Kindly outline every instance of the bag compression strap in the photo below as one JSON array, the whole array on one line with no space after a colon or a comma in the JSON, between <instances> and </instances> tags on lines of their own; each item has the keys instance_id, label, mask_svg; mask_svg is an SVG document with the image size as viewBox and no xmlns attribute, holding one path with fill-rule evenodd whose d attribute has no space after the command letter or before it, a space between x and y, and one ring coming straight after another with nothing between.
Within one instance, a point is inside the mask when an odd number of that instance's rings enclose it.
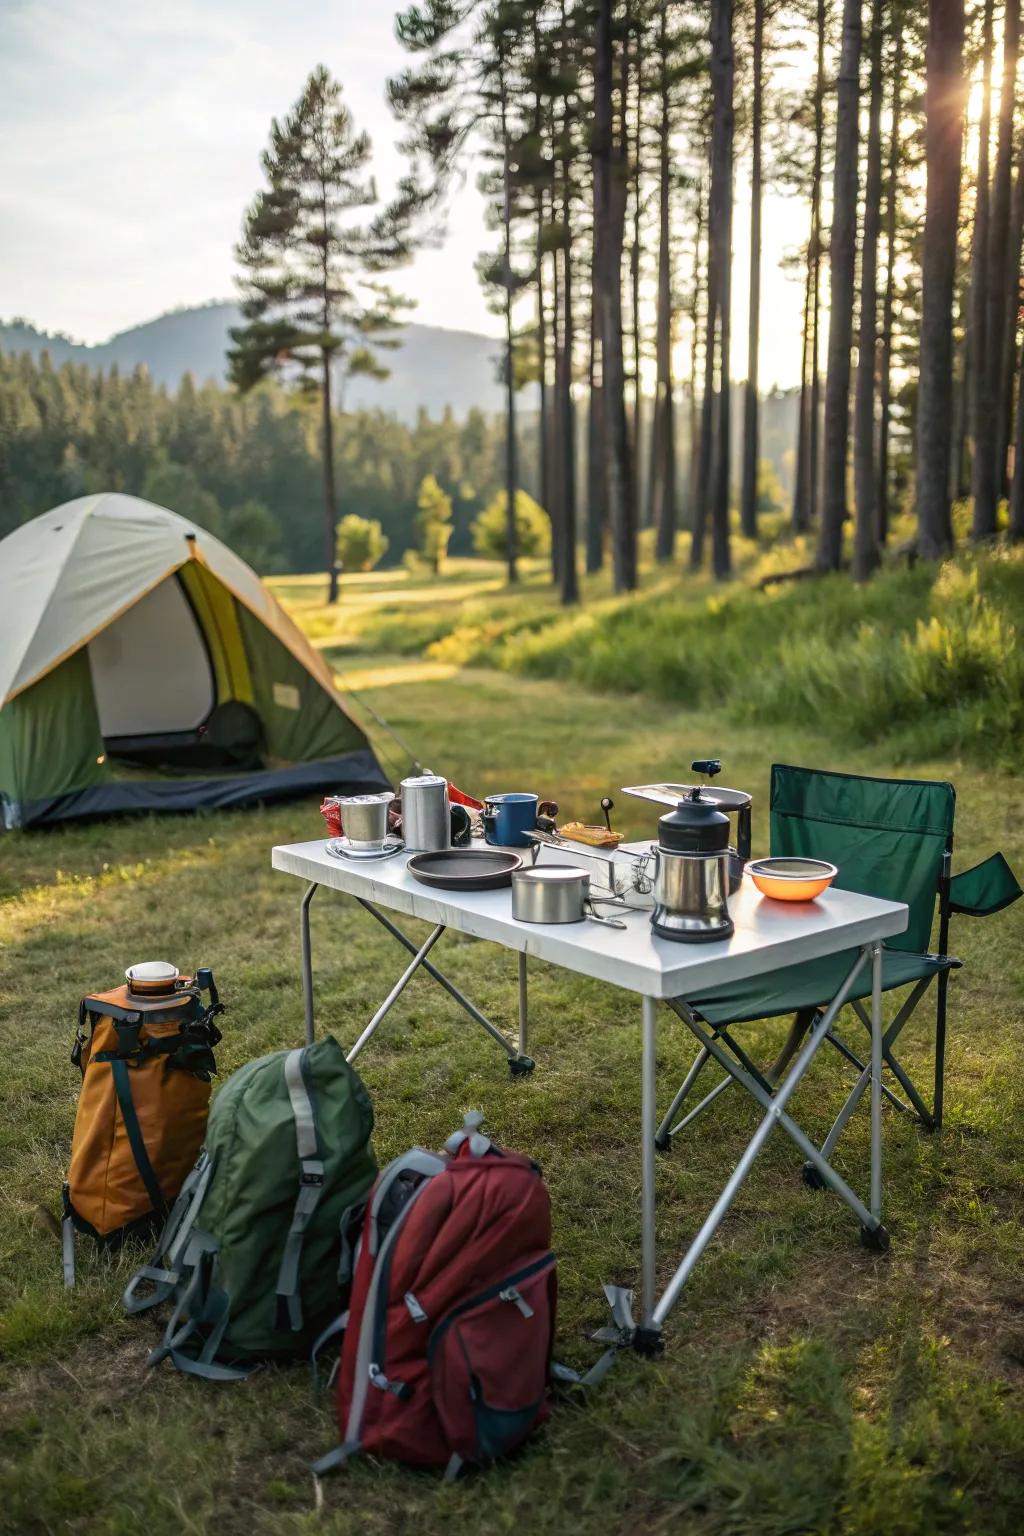
<instances>
[{"instance_id":1,"label":"bag compression strap","mask_svg":"<svg viewBox=\"0 0 1024 1536\"><path fill-rule=\"evenodd\" d=\"M214 1239L196 1230L192 1234L182 1259L182 1266L191 1271L191 1279L180 1295L167 1325L162 1343L151 1352L146 1364L151 1367L167 1357L178 1371L208 1380L221 1381L239 1381L251 1374L256 1365L232 1366L218 1364L215 1358L230 1320L230 1298L227 1292L213 1282L218 1246ZM201 1325L207 1331L196 1354L187 1353L185 1347L200 1331Z\"/></svg>"},{"instance_id":2,"label":"bag compression strap","mask_svg":"<svg viewBox=\"0 0 1024 1536\"><path fill-rule=\"evenodd\" d=\"M167 1213L167 1203L151 1164L132 1099L128 1065L124 1059L115 1057L110 1063L116 1093L133 1157L139 1174L156 1213L162 1215Z\"/></svg>"},{"instance_id":3,"label":"bag compression strap","mask_svg":"<svg viewBox=\"0 0 1024 1536\"><path fill-rule=\"evenodd\" d=\"M303 1322L299 1288L299 1269L305 1233L323 1192L324 1182L324 1165L320 1158L314 1104L304 1078L305 1049L296 1049L287 1054L284 1065L284 1075L293 1113L300 1170L299 1190L278 1274L277 1295L279 1325L288 1326L294 1331L300 1330Z\"/></svg>"},{"instance_id":4,"label":"bag compression strap","mask_svg":"<svg viewBox=\"0 0 1024 1536\"><path fill-rule=\"evenodd\" d=\"M156 1248L148 1264L143 1265L132 1277L121 1298L127 1312L134 1313L149 1309L172 1296L181 1281L180 1269L182 1254L203 1203L213 1169L213 1161L205 1149L183 1184ZM143 1283L152 1288L139 1296L139 1287Z\"/></svg>"}]
</instances>

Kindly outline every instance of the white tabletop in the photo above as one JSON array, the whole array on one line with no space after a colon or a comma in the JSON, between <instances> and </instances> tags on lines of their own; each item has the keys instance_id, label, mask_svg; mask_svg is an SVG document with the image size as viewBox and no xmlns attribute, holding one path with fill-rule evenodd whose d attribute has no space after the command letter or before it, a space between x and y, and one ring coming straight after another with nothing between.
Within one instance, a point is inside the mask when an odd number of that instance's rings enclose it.
<instances>
[{"instance_id":1,"label":"white tabletop","mask_svg":"<svg viewBox=\"0 0 1024 1536\"><path fill-rule=\"evenodd\" d=\"M736 930L727 941L693 944L655 937L647 911L615 912L627 925L621 930L588 921L556 925L525 924L512 918L510 889L459 892L439 890L420 883L406 869L408 854L358 863L328 854L325 839L273 848L273 869L373 902L382 907L496 943L648 997L696 997L717 984L739 980L899 934L907 927L908 908L904 905L831 888L809 903L787 903L761 897L747 876L728 905Z\"/></svg>"}]
</instances>

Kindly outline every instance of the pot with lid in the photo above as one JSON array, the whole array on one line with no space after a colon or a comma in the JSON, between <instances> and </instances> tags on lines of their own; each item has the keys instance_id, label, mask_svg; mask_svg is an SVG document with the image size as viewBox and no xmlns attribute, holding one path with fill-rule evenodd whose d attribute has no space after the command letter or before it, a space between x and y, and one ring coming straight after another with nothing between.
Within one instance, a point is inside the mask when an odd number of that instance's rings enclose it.
<instances>
[{"instance_id":1,"label":"pot with lid","mask_svg":"<svg viewBox=\"0 0 1024 1536\"><path fill-rule=\"evenodd\" d=\"M159 997L173 995L183 983L178 968L169 962L161 961L148 961L134 964L125 969L125 977L129 992L138 997Z\"/></svg>"},{"instance_id":2,"label":"pot with lid","mask_svg":"<svg viewBox=\"0 0 1024 1536\"><path fill-rule=\"evenodd\" d=\"M710 942L728 938L734 930L727 903L731 877L732 855L729 846L730 823L728 815L702 796L701 786L695 786L676 808L659 819L659 840L655 850L654 893L655 905L651 920L656 935L684 942Z\"/></svg>"}]
</instances>

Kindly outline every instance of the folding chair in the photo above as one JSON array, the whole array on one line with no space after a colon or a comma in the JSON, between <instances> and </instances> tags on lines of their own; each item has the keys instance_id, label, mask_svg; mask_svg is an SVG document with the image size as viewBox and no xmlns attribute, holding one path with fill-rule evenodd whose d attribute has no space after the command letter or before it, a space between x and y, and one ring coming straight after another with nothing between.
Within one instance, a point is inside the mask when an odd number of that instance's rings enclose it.
<instances>
[{"instance_id":1,"label":"folding chair","mask_svg":"<svg viewBox=\"0 0 1024 1536\"><path fill-rule=\"evenodd\" d=\"M883 1095L902 1111L914 1114L929 1132L942 1125L948 977L962 963L948 953L949 921L953 913L985 917L1013 903L1023 891L1000 852L955 877L951 874L955 793L952 785L943 782L872 778L775 764L771 773L770 834L772 855L823 858L839 866L836 886L866 895L905 902L910 910L906 932L885 943L882 954L882 991L912 988L884 1032L883 1059L909 1103L884 1084ZM666 1151L675 1135L692 1122L731 1084L734 1080L758 1083L764 1101L810 1030L820 1027L826 1000L835 995L857 957L853 950L749 980L726 984L697 997L669 1003L697 1037L701 1048L658 1129L655 1145ZM895 1042L935 979L936 987L934 1087L931 1108L893 1053ZM761 1073L730 1033L734 1025L793 1013L790 1033L774 1066ZM826 1162L870 1081L870 1068L835 1031L835 1020L824 1037L860 1074L820 1151ZM712 1056L729 1073L693 1109L676 1120ZM870 968L864 966L845 997L870 1034L870 1018L861 1000L871 994ZM804 1181L818 1189L825 1184L818 1166L804 1163ZM939 920L937 953L928 952L937 901Z\"/></svg>"}]
</instances>

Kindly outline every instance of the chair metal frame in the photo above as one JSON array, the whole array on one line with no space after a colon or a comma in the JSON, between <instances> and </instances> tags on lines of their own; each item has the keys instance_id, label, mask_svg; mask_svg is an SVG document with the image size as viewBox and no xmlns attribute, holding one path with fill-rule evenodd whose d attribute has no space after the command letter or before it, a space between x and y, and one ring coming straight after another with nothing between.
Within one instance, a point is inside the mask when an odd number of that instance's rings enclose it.
<instances>
[{"instance_id":1,"label":"chair metal frame","mask_svg":"<svg viewBox=\"0 0 1024 1536\"><path fill-rule=\"evenodd\" d=\"M885 1030L882 1041L882 1059L910 1101L909 1105L883 1082L882 1094L898 1111L914 1115L928 1132L939 1130L943 1120L948 978L962 963L948 954L953 848L952 829L946 839L936 891L939 913L938 958L948 962L938 973L908 984L912 989ZM826 1010L824 1005L795 1012L783 1049L767 1072L760 1072L730 1033L735 1024L711 1024L682 999L668 999L668 1003L699 1040L701 1046L654 1135L657 1150L668 1151L675 1136L694 1121L736 1080L764 1104L809 1032L819 1031ZM891 1049L933 981L937 981L933 1102L930 1109ZM825 1170L836 1144L871 1080L871 1068L834 1030L837 1009L824 1033L824 1039L860 1073L820 1149L804 1163L803 1178L813 1188L823 1188L832 1182ZM728 1073L684 1117L673 1124L711 1058ZM860 998L849 1003L871 1036L871 1019Z\"/></svg>"}]
</instances>

